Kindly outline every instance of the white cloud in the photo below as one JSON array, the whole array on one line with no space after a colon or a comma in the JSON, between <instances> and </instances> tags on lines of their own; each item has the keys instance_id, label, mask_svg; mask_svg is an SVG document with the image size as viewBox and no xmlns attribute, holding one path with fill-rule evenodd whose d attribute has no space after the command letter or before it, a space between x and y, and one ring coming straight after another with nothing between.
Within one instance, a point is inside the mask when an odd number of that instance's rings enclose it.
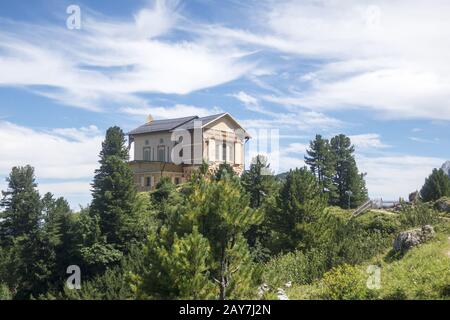
<instances>
[{"instance_id":1,"label":"white cloud","mask_svg":"<svg viewBox=\"0 0 450 320\"><path fill-rule=\"evenodd\" d=\"M386 200L398 200L399 196L407 199L409 193L420 189L424 183L425 179L431 172L435 168L440 167L445 160L440 158L414 156L406 155L378 156L368 157L357 153L357 161L360 171L367 173L366 180L370 197L374 198L378 198L382 197Z\"/></svg>"},{"instance_id":2,"label":"white cloud","mask_svg":"<svg viewBox=\"0 0 450 320\"><path fill-rule=\"evenodd\" d=\"M124 107L120 109L121 112L132 115L146 116L150 114L155 118L176 118L180 117L196 115L201 117L219 113L224 112L219 107L207 108L203 108L195 106L181 104L177 104L171 107L148 107L138 108Z\"/></svg>"},{"instance_id":3,"label":"white cloud","mask_svg":"<svg viewBox=\"0 0 450 320\"><path fill-rule=\"evenodd\" d=\"M450 20L443 18L450 10L450 2L442 0L433 1L432 4L422 1L401 0L397 1L383 0L374 2L366 0L352 0L341 2L330 0L294 1L269 2L265 11L259 11L260 30L254 31L212 27L207 32L228 38L235 42L273 49L291 56L297 56L314 60L314 71L303 75L298 83L289 83L289 94L265 97L275 102L317 110L327 110L361 108L377 112L381 117L401 119L420 118L440 120L450 120L450 43L442 40L450 37Z\"/></svg>"},{"instance_id":4,"label":"white cloud","mask_svg":"<svg viewBox=\"0 0 450 320\"><path fill-rule=\"evenodd\" d=\"M409 137L409 140L416 142L431 144L436 144L440 141L439 140L438 138L432 139L428 139L412 136L414 137Z\"/></svg>"},{"instance_id":5,"label":"white cloud","mask_svg":"<svg viewBox=\"0 0 450 320\"><path fill-rule=\"evenodd\" d=\"M354 145L355 145L357 149L378 149L389 148L390 146L381 142L379 134L370 133L368 134L353 135L349 136L349 137Z\"/></svg>"},{"instance_id":6,"label":"white cloud","mask_svg":"<svg viewBox=\"0 0 450 320\"><path fill-rule=\"evenodd\" d=\"M98 156L103 138L97 127L93 126L78 129L74 128L66 128L43 131L35 130L0 120L0 140L2 144L0 151L0 177L4 178L9 175L12 166L23 166L28 164L35 167L35 173L39 181L45 181L38 186L41 192L49 191L59 196L63 196L70 200L72 207L76 207L79 201L86 205L90 196L89 184L97 166ZM3 182L2 188L7 187Z\"/></svg>"},{"instance_id":7,"label":"white cloud","mask_svg":"<svg viewBox=\"0 0 450 320\"><path fill-rule=\"evenodd\" d=\"M240 77L252 69L254 64L242 62L247 53L229 45L215 44L198 39L174 41L163 40L162 36L167 35L178 26L180 14L177 10L177 5L167 1L157 1L153 8L145 8L136 13L132 21L116 21L84 11L82 29L78 31L71 31L52 25L35 25L1 20L0 25L0 85L28 87L34 92L56 100L60 103L96 111L101 110L105 104L111 106L136 105L141 107L143 102L135 94L156 92L171 94L186 94L196 90L216 86Z\"/></svg>"},{"instance_id":8,"label":"white cloud","mask_svg":"<svg viewBox=\"0 0 450 320\"><path fill-rule=\"evenodd\" d=\"M289 154L291 153L302 154L304 155L309 147L309 144L299 143L291 143L285 148L283 148L282 153L283 154Z\"/></svg>"}]
</instances>

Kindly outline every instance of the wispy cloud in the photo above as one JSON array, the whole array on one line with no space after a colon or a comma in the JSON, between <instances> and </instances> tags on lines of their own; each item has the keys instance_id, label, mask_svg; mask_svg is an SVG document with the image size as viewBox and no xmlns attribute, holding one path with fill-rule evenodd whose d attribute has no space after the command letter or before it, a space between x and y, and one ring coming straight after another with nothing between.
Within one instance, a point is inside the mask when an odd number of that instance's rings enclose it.
<instances>
[{"instance_id":1,"label":"wispy cloud","mask_svg":"<svg viewBox=\"0 0 450 320\"><path fill-rule=\"evenodd\" d=\"M375 2L355 0L340 2L330 0L308 1L295 1L269 2L266 10L257 12L261 27L253 30L232 29L223 27L211 27L206 32L227 38L231 41L282 52L289 56L313 59L313 71L305 73L297 82L291 83L284 94L264 97L273 102L318 110L337 110L357 108L369 110L384 118L406 119L419 118L441 120L450 120L450 64L448 59L450 48L448 41L441 41L450 35L450 20L442 18L445 13L450 11L450 2L437 0L431 5L425 2L408 0L392 1L384 0Z\"/></svg>"},{"instance_id":2,"label":"wispy cloud","mask_svg":"<svg viewBox=\"0 0 450 320\"><path fill-rule=\"evenodd\" d=\"M390 146L382 142L381 143L380 135L378 134L371 133L367 134L353 135L349 136L352 142L357 148L362 149L380 149L389 148Z\"/></svg>"},{"instance_id":3,"label":"wispy cloud","mask_svg":"<svg viewBox=\"0 0 450 320\"><path fill-rule=\"evenodd\" d=\"M135 93L166 93L185 94L197 90L222 84L240 77L250 70L255 65L242 61L247 53L229 45L207 43L201 39L170 41L163 37L174 30L179 22L177 9L167 1L156 1L155 6L138 11L131 21L115 21L101 16L83 12L84 19L81 30L67 30L62 27L51 25L34 25L2 20L0 26L0 85L28 87L37 93L56 100L60 103L96 111L101 110L106 104L108 107L143 103Z\"/></svg>"},{"instance_id":4,"label":"wispy cloud","mask_svg":"<svg viewBox=\"0 0 450 320\"><path fill-rule=\"evenodd\" d=\"M169 107L146 107L140 108L124 107L120 109L120 112L131 115L136 115L140 116L151 115L155 118L175 118L185 116L195 115L200 116L205 116L220 113L224 111L218 107L205 108L189 105L179 104Z\"/></svg>"}]
</instances>

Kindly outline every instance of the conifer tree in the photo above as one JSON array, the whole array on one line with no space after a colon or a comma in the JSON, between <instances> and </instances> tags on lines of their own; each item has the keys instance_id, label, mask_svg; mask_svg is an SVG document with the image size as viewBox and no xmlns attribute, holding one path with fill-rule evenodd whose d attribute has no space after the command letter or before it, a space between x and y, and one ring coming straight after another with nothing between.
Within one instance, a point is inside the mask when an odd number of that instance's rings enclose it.
<instances>
[{"instance_id":1,"label":"conifer tree","mask_svg":"<svg viewBox=\"0 0 450 320\"><path fill-rule=\"evenodd\" d=\"M316 135L315 139L310 142L310 147L306 150L305 162L316 176L318 180L319 184L321 184L323 192L327 194L330 200L336 197L336 188L333 182L333 177L335 174L335 159L331 149L329 141L325 139L320 135Z\"/></svg>"},{"instance_id":2,"label":"conifer tree","mask_svg":"<svg viewBox=\"0 0 450 320\"><path fill-rule=\"evenodd\" d=\"M354 152L354 147L351 143L350 138L342 134L332 137L330 144L335 162L335 175L333 180L337 190L337 194L335 198L332 198L332 203L340 206L343 208L347 208L350 202L350 207L356 207L367 200L367 191L364 179L364 175L358 172L357 165L353 154Z\"/></svg>"},{"instance_id":3,"label":"conifer tree","mask_svg":"<svg viewBox=\"0 0 450 320\"><path fill-rule=\"evenodd\" d=\"M249 200L236 178L226 175L219 180L194 179L185 203L181 206L174 206L170 217L154 236L151 236L147 247L147 255L149 270L141 277L138 287L138 295L152 297L171 299L176 298L193 298L187 293L194 292L197 297L213 297L224 299L251 297L255 290L253 280L254 268L247 244L243 235L250 225L259 223L262 217L260 211L249 208Z\"/></svg>"},{"instance_id":4,"label":"conifer tree","mask_svg":"<svg viewBox=\"0 0 450 320\"><path fill-rule=\"evenodd\" d=\"M90 211L92 215L98 215L100 230L107 243L115 245L118 248L124 248L128 241L135 239L137 230L136 229L135 202L137 194L133 178L133 174L127 163L128 155L128 151L125 145L125 138L121 129L117 127L112 127L107 130L105 141L102 144L102 149L100 153L100 167L96 172L94 179L92 193L93 199Z\"/></svg>"},{"instance_id":5,"label":"conifer tree","mask_svg":"<svg viewBox=\"0 0 450 320\"><path fill-rule=\"evenodd\" d=\"M275 178L273 174L270 170L270 166L267 161L267 158L261 155L258 155L253 159L251 164L249 170L244 172L241 178L242 184L245 190L249 193L250 197L250 206L253 208L258 208L262 205L264 198L271 195L276 189L276 182Z\"/></svg>"},{"instance_id":6,"label":"conifer tree","mask_svg":"<svg viewBox=\"0 0 450 320\"><path fill-rule=\"evenodd\" d=\"M2 191L3 198L0 203L0 207L4 209L0 214L0 243L2 246L11 245L14 239L23 236L27 237L38 233L39 229L39 223L42 218L40 197L36 187L34 173L34 169L29 165L24 167L14 167L7 179L8 187L7 191Z\"/></svg>"},{"instance_id":7,"label":"conifer tree","mask_svg":"<svg viewBox=\"0 0 450 320\"><path fill-rule=\"evenodd\" d=\"M55 263L55 254L54 247L45 231L41 226L43 221L42 205L35 181L34 170L31 166L14 167L7 179L8 185L7 191L3 193L3 198L0 205L4 209L0 214L0 245L8 250L5 255L4 268L8 269L7 282L10 288L14 288L13 293L15 298L22 299L41 294L49 289L51 276Z\"/></svg>"},{"instance_id":8,"label":"conifer tree","mask_svg":"<svg viewBox=\"0 0 450 320\"><path fill-rule=\"evenodd\" d=\"M446 196L450 196L450 177L445 174L444 170L440 169L433 169L432 173L427 177L423 186L420 192L421 198L426 202L438 200L442 197Z\"/></svg>"},{"instance_id":9,"label":"conifer tree","mask_svg":"<svg viewBox=\"0 0 450 320\"><path fill-rule=\"evenodd\" d=\"M304 168L292 170L288 173L276 199L274 207L269 210L269 219L271 228L274 232L273 245L275 251L288 251L304 247L308 238L307 229L307 225L316 221L322 213L326 205L326 198L322 192L321 187L313 173L305 167Z\"/></svg>"}]
</instances>

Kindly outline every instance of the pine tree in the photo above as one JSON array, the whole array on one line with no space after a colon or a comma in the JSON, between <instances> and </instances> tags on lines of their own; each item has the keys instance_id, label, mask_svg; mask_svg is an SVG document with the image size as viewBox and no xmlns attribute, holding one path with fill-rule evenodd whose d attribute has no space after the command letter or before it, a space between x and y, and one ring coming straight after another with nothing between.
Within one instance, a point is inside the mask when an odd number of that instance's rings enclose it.
<instances>
[{"instance_id":1,"label":"pine tree","mask_svg":"<svg viewBox=\"0 0 450 320\"><path fill-rule=\"evenodd\" d=\"M326 198L322 192L321 187L313 173L305 167L300 169L291 170L287 175L285 181L282 185L273 207L269 211L269 219L271 228L274 232L273 243L273 251L289 251L306 246L309 235L307 233L307 225L315 222L321 215L326 205Z\"/></svg>"},{"instance_id":2,"label":"pine tree","mask_svg":"<svg viewBox=\"0 0 450 320\"><path fill-rule=\"evenodd\" d=\"M316 176L319 182L322 186L323 192L327 193L330 199L336 198L336 188L333 182L333 177L335 173L335 160L333 156L329 142L327 139L323 139L321 135L316 135L315 140L311 141L309 149L307 149L307 156L305 156L305 163L309 166L311 170Z\"/></svg>"},{"instance_id":3,"label":"pine tree","mask_svg":"<svg viewBox=\"0 0 450 320\"><path fill-rule=\"evenodd\" d=\"M426 202L438 200L442 197L446 196L450 196L450 177L445 174L444 170L440 169L434 169L430 175L426 180L420 192L421 198Z\"/></svg>"},{"instance_id":4,"label":"pine tree","mask_svg":"<svg viewBox=\"0 0 450 320\"><path fill-rule=\"evenodd\" d=\"M252 160L249 170L244 172L241 178L241 182L244 189L250 196L250 207L255 208L260 208L264 211L265 208L275 195L278 185L276 178L271 170L266 157L259 155ZM245 233L245 237L252 250L255 260L260 261L264 261L270 259L270 252L266 245L270 238L270 229L265 219L261 224L250 226L249 230Z\"/></svg>"},{"instance_id":5,"label":"pine tree","mask_svg":"<svg viewBox=\"0 0 450 320\"><path fill-rule=\"evenodd\" d=\"M193 232L180 237L175 233L172 240L163 236L169 236L163 231L159 236L151 235L149 239L147 260L151 265L146 274L140 281L138 285L137 296L140 299L211 299L217 296L217 290L209 274L209 268L211 261L211 256L210 247L208 242L194 227ZM165 229L166 232L170 230Z\"/></svg>"},{"instance_id":6,"label":"pine tree","mask_svg":"<svg viewBox=\"0 0 450 320\"><path fill-rule=\"evenodd\" d=\"M356 207L367 200L367 190L366 188L363 174L359 173L353 153L354 153L354 148L349 137L342 134L332 138L330 143L333 156L335 160L335 166L336 172L333 180L337 190L337 196L331 202L344 208L351 207Z\"/></svg>"},{"instance_id":7,"label":"pine tree","mask_svg":"<svg viewBox=\"0 0 450 320\"><path fill-rule=\"evenodd\" d=\"M242 184L245 190L249 193L250 197L250 206L253 208L258 208L262 205L264 198L271 195L276 189L276 182L275 178L273 174L270 170L270 166L267 161L267 158L261 155L258 155L253 159L249 170L244 172L241 178Z\"/></svg>"},{"instance_id":8,"label":"pine tree","mask_svg":"<svg viewBox=\"0 0 450 320\"><path fill-rule=\"evenodd\" d=\"M51 279L49 280L52 286L61 289L64 284L64 280L67 276L66 269L70 265L79 263L75 258L76 250L73 231L74 227L73 214L67 201L63 198L54 199L52 193L46 193L42 199L44 226L44 238L51 253L52 261Z\"/></svg>"},{"instance_id":9,"label":"pine tree","mask_svg":"<svg viewBox=\"0 0 450 320\"><path fill-rule=\"evenodd\" d=\"M92 193L93 199L90 211L92 215L97 215L99 219L99 224L102 235L105 237L107 243L117 246L117 248L124 248L129 241L136 238L136 228L135 203L137 194L133 178L133 174L127 163L128 155L128 151L125 145L125 140L124 135L121 129L117 127L112 127L107 130L106 137L102 145L102 149L100 153L100 167L96 172L94 179Z\"/></svg>"},{"instance_id":10,"label":"pine tree","mask_svg":"<svg viewBox=\"0 0 450 320\"><path fill-rule=\"evenodd\" d=\"M40 198L39 194L36 188L34 173L34 169L29 165L24 167L14 167L7 179L8 187L8 191L2 191L3 197L0 203L0 207L4 209L0 214L0 243L2 246L11 245L14 239L23 236L27 236L35 234L39 231L39 223L42 218Z\"/></svg>"},{"instance_id":11,"label":"pine tree","mask_svg":"<svg viewBox=\"0 0 450 320\"><path fill-rule=\"evenodd\" d=\"M155 235L151 235L147 247L147 255L149 270L138 281L138 296L143 297L171 299L178 298L214 298L227 299L252 297L255 291L254 278L254 267L247 244L243 235L251 225L259 223L262 217L260 212L249 207L249 200L236 178L226 175L219 180L194 179L185 203L181 206L174 206L169 218Z\"/></svg>"},{"instance_id":12,"label":"pine tree","mask_svg":"<svg viewBox=\"0 0 450 320\"><path fill-rule=\"evenodd\" d=\"M198 223L199 231L208 239L214 263L211 272L213 278L219 288L219 299L238 299L251 296L252 284L252 263L247 243L243 235L252 225L256 225L262 222L262 215L260 211L249 207L249 198L240 185L238 180L227 176L225 179L212 183L199 184L188 200L190 204L187 216L194 215Z\"/></svg>"},{"instance_id":13,"label":"pine tree","mask_svg":"<svg viewBox=\"0 0 450 320\"><path fill-rule=\"evenodd\" d=\"M3 195L1 206L4 210L0 216L0 243L3 248L7 248L5 255L4 267L9 271L7 281L10 288L14 288L13 293L15 298L21 299L28 298L32 295L36 296L48 290L51 277L55 262L55 252L52 243L48 241L47 235L41 226L43 222L42 205L35 181L34 170L30 165L23 167L14 167L7 179L8 183L8 190Z\"/></svg>"}]
</instances>

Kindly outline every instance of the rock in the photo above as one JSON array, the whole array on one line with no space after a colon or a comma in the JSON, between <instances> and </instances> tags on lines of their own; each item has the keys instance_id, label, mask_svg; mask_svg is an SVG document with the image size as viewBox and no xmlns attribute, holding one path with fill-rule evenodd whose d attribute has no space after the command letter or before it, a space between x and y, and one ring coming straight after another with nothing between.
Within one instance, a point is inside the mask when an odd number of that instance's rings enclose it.
<instances>
[{"instance_id":1,"label":"rock","mask_svg":"<svg viewBox=\"0 0 450 320\"><path fill-rule=\"evenodd\" d=\"M433 237L435 233L433 227L429 225L425 225L420 229L415 229L407 231L402 232L398 235L394 241L393 248L396 252L404 253L411 248L416 246L429 240Z\"/></svg>"},{"instance_id":2,"label":"rock","mask_svg":"<svg viewBox=\"0 0 450 320\"><path fill-rule=\"evenodd\" d=\"M285 289L279 288L278 288L277 292L277 296L279 300L289 300L289 299L284 290Z\"/></svg>"},{"instance_id":3,"label":"rock","mask_svg":"<svg viewBox=\"0 0 450 320\"><path fill-rule=\"evenodd\" d=\"M269 287L266 283L263 283L262 285L258 287L258 295L259 297L263 297L265 293L269 291L270 288Z\"/></svg>"},{"instance_id":4,"label":"rock","mask_svg":"<svg viewBox=\"0 0 450 320\"><path fill-rule=\"evenodd\" d=\"M290 281L288 281L285 285L285 287L290 288L292 286L292 282Z\"/></svg>"},{"instance_id":5,"label":"rock","mask_svg":"<svg viewBox=\"0 0 450 320\"><path fill-rule=\"evenodd\" d=\"M417 191L410 193L408 198L410 203L414 203L418 201L419 199L419 192Z\"/></svg>"},{"instance_id":6,"label":"rock","mask_svg":"<svg viewBox=\"0 0 450 320\"><path fill-rule=\"evenodd\" d=\"M450 212L450 198L448 197L443 197L441 198L435 202L435 208L438 210L442 212Z\"/></svg>"},{"instance_id":7,"label":"rock","mask_svg":"<svg viewBox=\"0 0 450 320\"><path fill-rule=\"evenodd\" d=\"M434 237L435 233L434 228L430 225L423 225L421 229L421 243L422 243L426 242Z\"/></svg>"}]
</instances>

